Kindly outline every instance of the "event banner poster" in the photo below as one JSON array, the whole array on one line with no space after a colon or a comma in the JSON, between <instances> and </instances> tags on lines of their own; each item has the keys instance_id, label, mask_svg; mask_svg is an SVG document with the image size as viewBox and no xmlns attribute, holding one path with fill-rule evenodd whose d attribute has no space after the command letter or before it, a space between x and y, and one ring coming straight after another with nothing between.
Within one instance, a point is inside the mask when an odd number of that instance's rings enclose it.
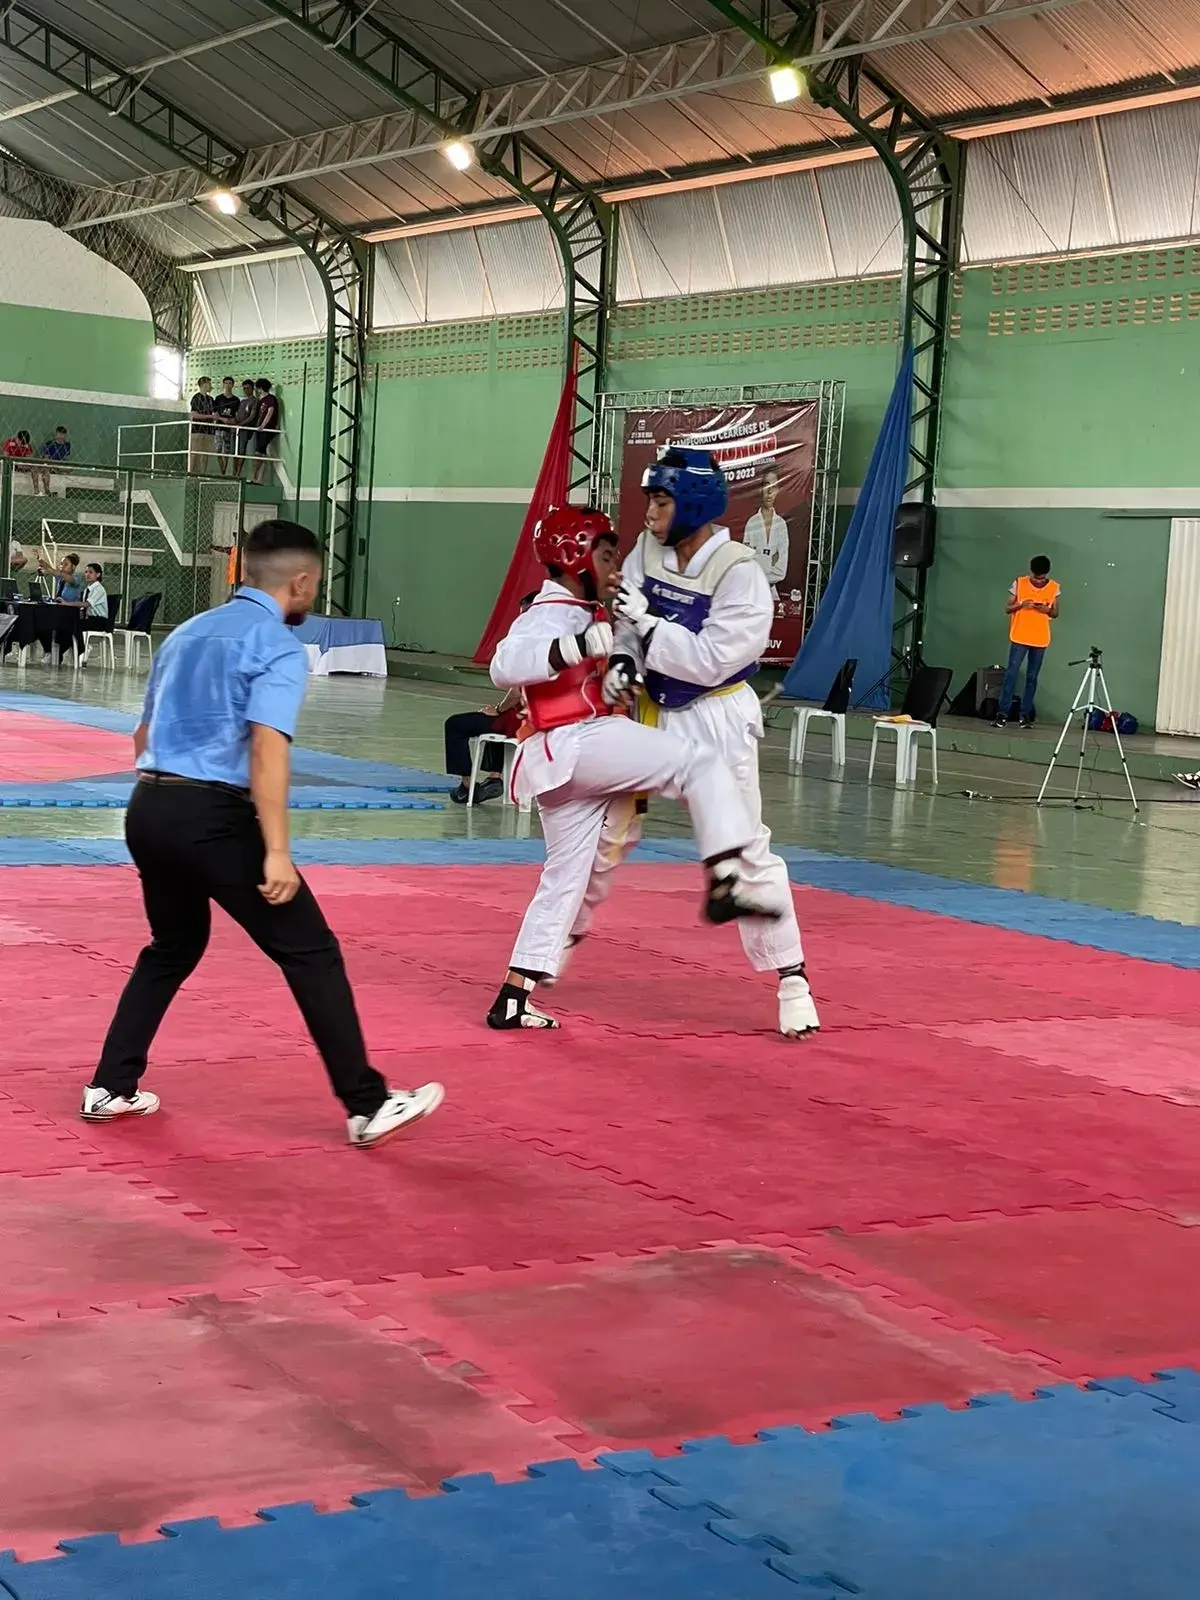
<instances>
[{"instance_id":1,"label":"event banner poster","mask_svg":"<svg viewBox=\"0 0 1200 1600\"><path fill-rule=\"evenodd\" d=\"M815 401L745 403L722 407L687 407L627 412L622 458L619 518L622 552L629 550L645 523L645 498L640 486L644 471L667 445L708 449L722 466L729 485L729 507L720 524L752 549L770 584L775 601L775 626L763 661L772 664L791 664L798 650L803 632L805 587L813 513L814 473L820 405Z\"/></svg>"}]
</instances>

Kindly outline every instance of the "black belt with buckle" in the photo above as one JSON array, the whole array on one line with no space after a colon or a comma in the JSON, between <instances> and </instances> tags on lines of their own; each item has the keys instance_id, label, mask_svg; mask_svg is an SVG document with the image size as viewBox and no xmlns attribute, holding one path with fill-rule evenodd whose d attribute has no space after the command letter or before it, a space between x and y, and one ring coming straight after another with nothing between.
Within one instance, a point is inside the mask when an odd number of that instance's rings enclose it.
<instances>
[{"instance_id":1,"label":"black belt with buckle","mask_svg":"<svg viewBox=\"0 0 1200 1600\"><path fill-rule=\"evenodd\" d=\"M153 786L187 786L216 791L237 796L241 799L248 800L252 797L250 789L214 780L204 780L158 771L140 771L137 782Z\"/></svg>"}]
</instances>

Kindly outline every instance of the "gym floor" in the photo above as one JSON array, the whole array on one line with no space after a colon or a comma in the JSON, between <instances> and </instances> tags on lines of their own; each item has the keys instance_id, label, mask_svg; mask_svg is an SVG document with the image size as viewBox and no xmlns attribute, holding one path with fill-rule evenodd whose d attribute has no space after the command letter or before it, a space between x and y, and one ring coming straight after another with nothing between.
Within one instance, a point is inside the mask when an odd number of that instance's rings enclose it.
<instances>
[{"instance_id":1,"label":"gym floor","mask_svg":"<svg viewBox=\"0 0 1200 1600\"><path fill-rule=\"evenodd\" d=\"M1166 1600L1195 1595L1200 1533L1192 1508L1200 1451L1200 1111L1200 814L1151 739L1138 745L1136 817L1120 774L1089 754L1082 805L1032 806L1057 729L1024 734L1027 762L968 751L972 731L942 728L940 788L895 789L887 748L869 788L863 737L838 777L817 731L801 775L788 770L786 729L771 728L762 753L767 817L791 871L824 1026L817 1040L788 1046L772 1032L772 986L746 969L733 932L701 928L686 818L661 805L598 930L548 1001L561 1033L495 1037L481 1025L540 859L538 823L494 802L471 813L450 804L440 766L443 717L472 705L472 688L404 680L314 682L297 746L295 849L342 940L375 1058L395 1083L443 1079L448 1101L432 1121L375 1153L351 1151L287 989L225 922L163 1029L150 1070L163 1112L134 1126L84 1128L76 1099L145 926L120 836L140 678L30 668L0 680L0 1010L7 1066L0 1087L0 1346L0 1591L21 1600L259 1600L457 1596L750 1600L765 1594L910 1600L1035 1594L1062 1600Z\"/></svg>"}]
</instances>

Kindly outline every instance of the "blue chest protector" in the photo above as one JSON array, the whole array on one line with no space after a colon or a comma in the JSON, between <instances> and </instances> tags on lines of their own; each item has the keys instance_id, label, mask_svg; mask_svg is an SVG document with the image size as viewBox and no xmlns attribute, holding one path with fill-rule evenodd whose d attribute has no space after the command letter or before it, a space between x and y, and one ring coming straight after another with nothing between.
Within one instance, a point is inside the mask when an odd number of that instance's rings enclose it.
<instances>
[{"instance_id":1,"label":"blue chest protector","mask_svg":"<svg viewBox=\"0 0 1200 1600\"><path fill-rule=\"evenodd\" d=\"M642 588L654 616L678 624L694 634L700 634L709 616L715 591L727 571L744 560L756 558L744 545L731 542L719 546L699 574L692 578L665 570L660 548L650 535L644 535L642 542L644 573ZM753 662L718 684L697 684L649 670L645 674L645 687L650 700L665 710L679 710L710 693L750 680L757 672L759 663Z\"/></svg>"}]
</instances>

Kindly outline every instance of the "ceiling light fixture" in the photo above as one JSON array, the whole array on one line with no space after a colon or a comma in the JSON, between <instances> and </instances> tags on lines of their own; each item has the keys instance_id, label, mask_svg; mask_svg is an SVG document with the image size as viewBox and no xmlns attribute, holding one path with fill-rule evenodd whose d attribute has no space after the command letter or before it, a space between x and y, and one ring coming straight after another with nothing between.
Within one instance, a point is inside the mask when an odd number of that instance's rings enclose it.
<instances>
[{"instance_id":1,"label":"ceiling light fixture","mask_svg":"<svg viewBox=\"0 0 1200 1600\"><path fill-rule=\"evenodd\" d=\"M768 80L772 96L776 103L781 104L796 100L805 94L807 86L804 77L797 68L791 65L780 65L771 69L768 74Z\"/></svg>"},{"instance_id":2,"label":"ceiling light fixture","mask_svg":"<svg viewBox=\"0 0 1200 1600\"><path fill-rule=\"evenodd\" d=\"M214 208L222 214L228 216L235 216L241 210L241 202L238 196L229 190L219 190L212 193L210 198Z\"/></svg>"},{"instance_id":3,"label":"ceiling light fixture","mask_svg":"<svg viewBox=\"0 0 1200 1600\"><path fill-rule=\"evenodd\" d=\"M473 147L470 142L462 139L456 139L442 145L442 151L449 163L458 171L462 172L467 170L474 164L475 154Z\"/></svg>"}]
</instances>

